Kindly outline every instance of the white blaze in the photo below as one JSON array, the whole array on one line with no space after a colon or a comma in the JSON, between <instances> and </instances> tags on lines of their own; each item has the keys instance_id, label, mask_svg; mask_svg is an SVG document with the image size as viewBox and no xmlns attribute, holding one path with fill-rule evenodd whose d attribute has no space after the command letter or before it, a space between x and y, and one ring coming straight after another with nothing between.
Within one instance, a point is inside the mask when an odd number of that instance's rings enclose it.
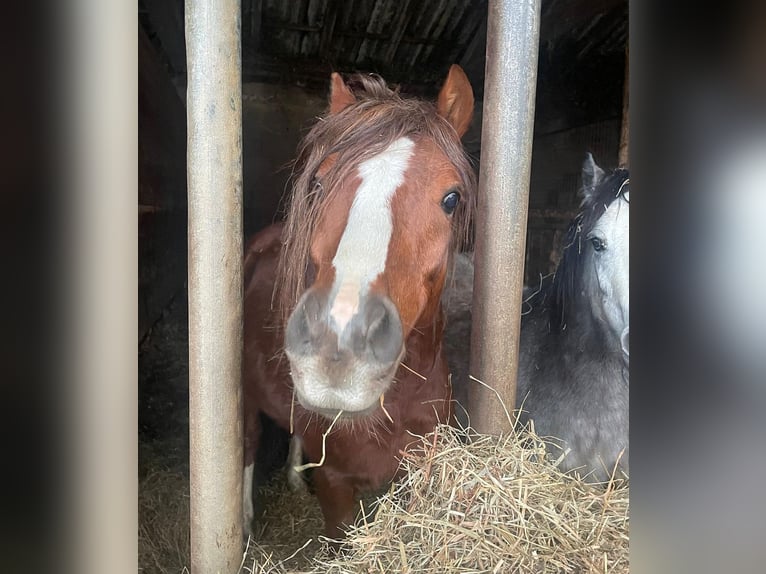
<instances>
[{"instance_id":1,"label":"white blaze","mask_svg":"<svg viewBox=\"0 0 766 574\"><path fill-rule=\"evenodd\" d=\"M414 141L405 137L392 142L384 151L360 164L358 171L361 181L350 211L348 221L333 261L335 280L331 296L335 296L329 311L340 334L358 310L360 300L367 292L371 283L384 271L392 229L391 198L402 183L413 151Z\"/></svg>"}]
</instances>

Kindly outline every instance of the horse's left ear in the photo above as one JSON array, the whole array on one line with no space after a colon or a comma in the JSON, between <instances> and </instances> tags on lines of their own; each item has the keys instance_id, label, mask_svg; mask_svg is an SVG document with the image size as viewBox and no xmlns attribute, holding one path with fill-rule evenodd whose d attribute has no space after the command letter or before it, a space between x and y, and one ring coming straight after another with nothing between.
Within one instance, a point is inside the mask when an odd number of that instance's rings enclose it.
<instances>
[{"instance_id":1,"label":"horse's left ear","mask_svg":"<svg viewBox=\"0 0 766 574\"><path fill-rule=\"evenodd\" d=\"M445 82L439 94L437 102L437 110L440 115L449 121L461 138L465 134L473 118L474 100L473 90L467 77L460 65L453 64L450 68Z\"/></svg>"},{"instance_id":2,"label":"horse's left ear","mask_svg":"<svg viewBox=\"0 0 766 574\"><path fill-rule=\"evenodd\" d=\"M342 110L356 102L356 98L345 83L340 74L334 71L331 75L330 102L329 114L335 114L341 112Z\"/></svg>"},{"instance_id":3,"label":"horse's left ear","mask_svg":"<svg viewBox=\"0 0 766 574\"><path fill-rule=\"evenodd\" d=\"M589 201L596 188L601 182L605 175L604 170L597 165L593 156L590 152L587 152L585 160L583 164L582 173L582 193L585 201Z\"/></svg>"}]
</instances>

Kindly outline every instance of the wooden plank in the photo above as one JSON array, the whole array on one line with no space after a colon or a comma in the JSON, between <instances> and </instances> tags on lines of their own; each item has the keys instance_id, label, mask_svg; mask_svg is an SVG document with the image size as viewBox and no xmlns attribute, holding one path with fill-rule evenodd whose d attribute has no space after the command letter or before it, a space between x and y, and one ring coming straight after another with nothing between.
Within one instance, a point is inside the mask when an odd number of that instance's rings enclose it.
<instances>
[{"instance_id":1,"label":"wooden plank","mask_svg":"<svg viewBox=\"0 0 766 574\"><path fill-rule=\"evenodd\" d=\"M624 168L628 166L629 160L629 49L626 45L625 58L625 70L623 96L623 101L622 116L619 145L618 158L618 166Z\"/></svg>"},{"instance_id":2,"label":"wooden plank","mask_svg":"<svg viewBox=\"0 0 766 574\"><path fill-rule=\"evenodd\" d=\"M146 6L152 27L160 42L163 51L168 57L174 75L183 75L186 71L185 39L182 3L172 0L146 1Z\"/></svg>"},{"instance_id":3,"label":"wooden plank","mask_svg":"<svg viewBox=\"0 0 766 574\"><path fill-rule=\"evenodd\" d=\"M353 67L345 68L333 65L328 61L283 58L261 54L256 54L251 51L243 56L243 82L287 83L291 84L300 81L305 88L311 91L320 91L325 94L328 88L331 71L351 72L355 71ZM399 84L403 92L413 95L424 95L432 92L435 86L439 85L443 80L443 76L423 76L414 80L408 77L407 70L396 69L392 67L384 66L377 70L390 84Z\"/></svg>"},{"instance_id":4,"label":"wooden plank","mask_svg":"<svg viewBox=\"0 0 766 574\"><path fill-rule=\"evenodd\" d=\"M323 19L322 30L319 53L320 58L324 61L328 60L334 36L335 26L337 18L339 4L338 0L328 0L326 7L325 15Z\"/></svg>"},{"instance_id":5,"label":"wooden plank","mask_svg":"<svg viewBox=\"0 0 766 574\"><path fill-rule=\"evenodd\" d=\"M628 0L571 0L566 2L559 2L554 6L542 17L540 33L540 42L551 42L589 22L599 15L604 14L619 6L627 5Z\"/></svg>"},{"instance_id":6,"label":"wooden plank","mask_svg":"<svg viewBox=\"0 0 766 574\"><path fill-rule=\"evenodd\" d=\"M171 81L157 51L141 26L138 28L138 215L139 250L138 261L138 335L140 340L159 317L173 295L183 288L186 275L186 180L185 164L186 122L183 103Z\"/></svg>"},{"instance_id":7,"label":"wooden plank","mask_svg":"<svg viewBox=\"0 0 766 574\"><path fill-rule=\"evenodd\" d=\"M400 11L393 25L393 35L391 38L391 42L385 54L384 61L388 64L392 64L407 27L413 16L415 11L413 2L410 0L404 0L403 6L400 7Z\"/></svg>"},{"instance_id":8,"label":"wooden plank","mask_svg":"<svg viewBox=\"0 0 766 574\"><path fill-rule=\"evenodd\" d=\"M261 39L262 15L262 0L251 0L250 27L250 36L253 40L253 46L258 47Z\"/></svg>"},{"instance_id":9,"label":"wooden plank","mask_svg":"<svg viewBox=\"0 0 766 574\"><path fill-rule=\"evenodd\" d=\"M468 71L481 68L482 72L481 77L483 81L483 75L487 33L487 15L485 11L471 40L468 44L459 60L459 64L464 68L472 81L475 81Z\"/></svg>"},{"instance_id":10,"label":"wooden plank","mask_svg":"<svg viewBox=\"0 0 766 574\"><path fill-rule=\"evenodd\" d=\"M139 25L138 52L138 119L139 137L138 156L139 180L139 203L165 209L171 209L185 205L185 146L186 126L184 106L163 65L156 50L143 28Z\"/></svg>"}]
</instances>

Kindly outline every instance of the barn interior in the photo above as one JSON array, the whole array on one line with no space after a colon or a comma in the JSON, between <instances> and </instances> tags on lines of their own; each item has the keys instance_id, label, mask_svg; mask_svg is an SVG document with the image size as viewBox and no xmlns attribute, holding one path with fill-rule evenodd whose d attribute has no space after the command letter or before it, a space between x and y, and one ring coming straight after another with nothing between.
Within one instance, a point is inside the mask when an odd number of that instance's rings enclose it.
<instances>
[{"instance_id":1,"label":"barn interior","mask_svg":"<svg viewBox=\"0 0 766 574\"><path fill-rule=\"evenodd\" d=\"M488 0L243 0L241 17L243 106L244 227L248 235L275 220L297 143L314 118L325 110L330 72L376 72L408 93L435 96L452 62L463 66L476 94L475 119L463 142L478 167L481 160L481 135ZM616 167L623 98L628 27L627 0L542 0L542 7L526 265L527 283L550 271L560 233L576 210L580 170L585 151L591 151L602 166ZM185 109L186 58L184 36L183 0L139 0L139 230L140 234L139 337L143 337L172 297L183 287L186 272Z\"/></svg>"},{"instance_id":2,"label":"barn interior","mask_svg":"<svg viewBox=\"0 0 766 574\"><path fill-rule=\"evenodd\" d=\"M477 100L474 121L463 142L478 170L480 165L488 0L242 0L241 28L242 60L244 228L247 236L280 218L280 202L287 189L290 163L299 140L326 106L330 73L376 72L406 93L435 97L451 63L461 64L471 82ZM139 422L143 473L147 471L148 452L161 452L168 465L183 464L187 454L186 321L186 122L185 103L186 65L183 0L139 0L138 60L139 118ZM588 150L603 168L617 167L623 108L628 32L628 0L542 0L538 71L525 269L525 283L532 284L555 267L560 238L578 208L581 165Z\"/></svg>"}]
</instances>

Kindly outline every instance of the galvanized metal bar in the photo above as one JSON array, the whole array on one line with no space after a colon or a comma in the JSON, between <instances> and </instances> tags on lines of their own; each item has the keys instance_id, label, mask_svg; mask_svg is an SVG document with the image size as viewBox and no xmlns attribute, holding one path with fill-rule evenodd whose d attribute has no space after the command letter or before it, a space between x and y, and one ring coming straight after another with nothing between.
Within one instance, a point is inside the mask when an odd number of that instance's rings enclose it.
<instances>
[{"instance_id":1,"label":"galvanized metal bar","mask_svg":"<svg viewBox=\"0 0 766 574\"><path fill-rule=\"evenodd\" d=\"M629 161L629 71L629 45L626 45L625 56L625 68L622 113L621 126L618 153L618 166L621 168L627 168Z\"/></svg>"},{"instance_id":2,"label":"galvanized metal bar","mask_svg":"<svg viewBox=\"0 0 766 574\"><path fill-rule=\"evenodd\" d=\"M191 570L193 574L226 574L238 572L242 556L242 419L241 366L242 330L242 184L240 0L186 0L185 11L188 80L187 87L187 143L189 272L189 341Z\"/></svg>"},{"instance_id":3,"label":"galvanized metal bar","mask_svg":"<svg viewBox=\"0 0 766 574\"><path fill-rule=\"evenodd\" d=\"M515 403L528 200L534 120L540 17L540 0L489 0L483 125L475 256L476 271L473 298L473 320L471 342L471 374L490 388L474 382L469 388L469 400L472 425L478 432L500 434L511 428Z\"/></svg>"}]
</instances>

